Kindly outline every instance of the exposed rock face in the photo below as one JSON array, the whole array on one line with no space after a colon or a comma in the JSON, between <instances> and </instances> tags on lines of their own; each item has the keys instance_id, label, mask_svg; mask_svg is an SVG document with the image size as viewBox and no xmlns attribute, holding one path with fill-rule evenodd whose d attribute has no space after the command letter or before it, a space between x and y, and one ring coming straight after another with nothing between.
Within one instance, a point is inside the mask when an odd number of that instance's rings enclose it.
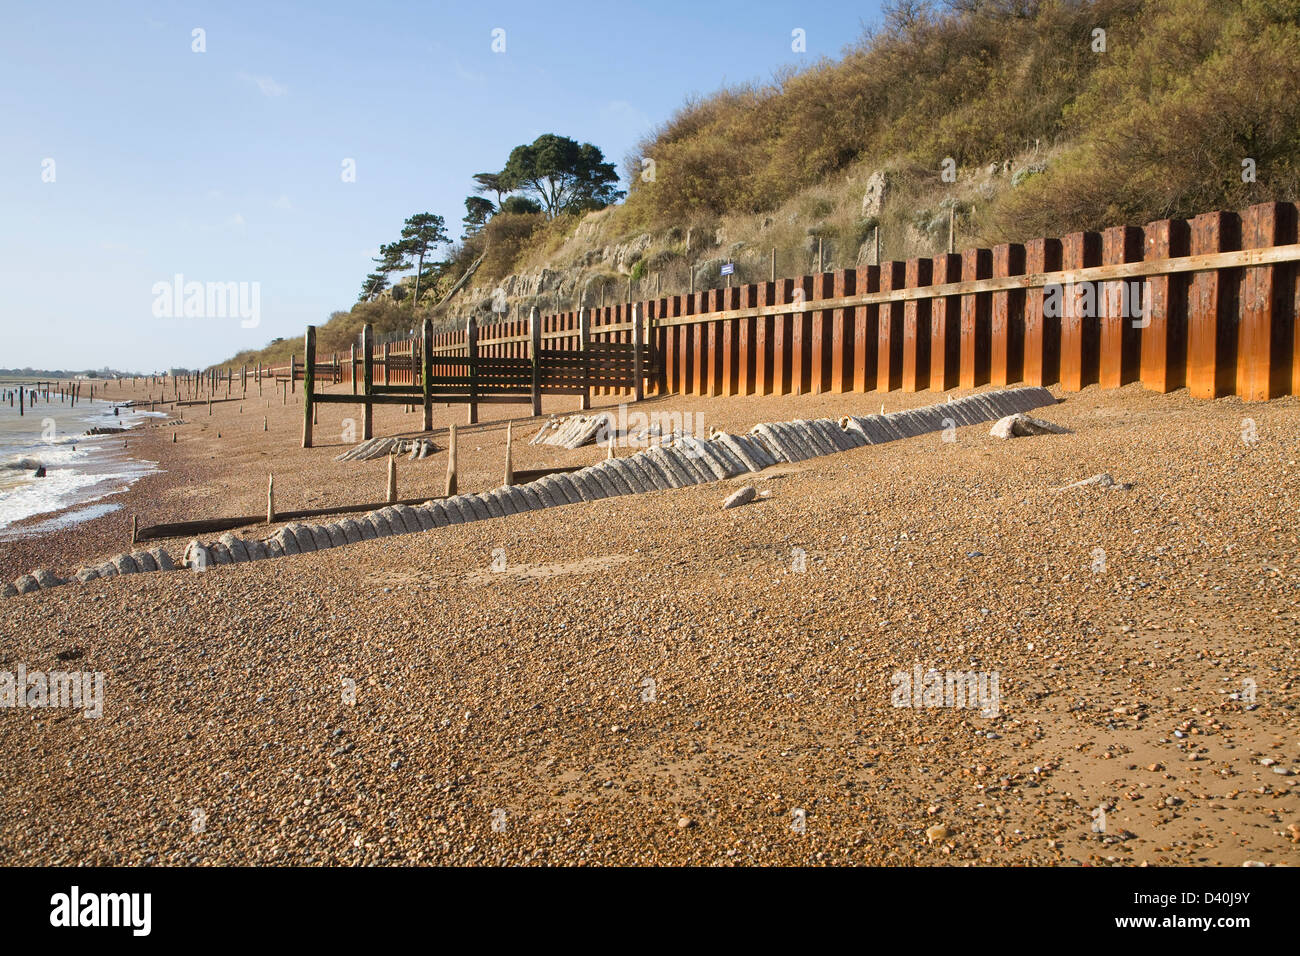
<instances>
[{"instance_id":1,"label":"exposed rock face","mask_svg":"<svg viewBox=\"0 0 1300 956\"><path fill-rule=\"evenodd\" d=\"M878 170L868 177L862 203L861 213L863 217L879 217L883 211L889 188L888 175L882 170Z\"/></svg>"}]
</instances>

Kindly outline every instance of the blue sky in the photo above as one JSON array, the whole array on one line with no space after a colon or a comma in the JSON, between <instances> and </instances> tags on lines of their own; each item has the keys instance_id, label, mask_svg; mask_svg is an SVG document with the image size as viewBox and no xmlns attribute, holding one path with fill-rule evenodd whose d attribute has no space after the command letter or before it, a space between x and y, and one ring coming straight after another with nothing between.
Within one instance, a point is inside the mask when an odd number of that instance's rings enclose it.
<instances>
[{"instance_id":1,"label":"blue sky","mask_svg":"<svg viewBox=\"0 0 1300 956\"><path fill-rule=\"evenodd\" d=\"M768 80L778 68L837 56L880 16L878 2L608 3L120 3L9 3L0 18L0 367L114 367L138 370L208 364L278 336L293 336L352 304L379 244L395 238L405 217L420 211L438 212L456 237L474 172L499 169L513 146L550 131L597 144L619 167L636 142L694 94L739 82ZM155 315L155 283L184 281L259 283L261 316L255 328L235 317L168 318ZM805 30L807 53L792 52L791 33ZM505 53L492 52L493 29L505 30ZM355 160L355 182L343 182L343 160ZM203 30L206 52L193 52L195 28Z\"/></svg>"}]
</instances>

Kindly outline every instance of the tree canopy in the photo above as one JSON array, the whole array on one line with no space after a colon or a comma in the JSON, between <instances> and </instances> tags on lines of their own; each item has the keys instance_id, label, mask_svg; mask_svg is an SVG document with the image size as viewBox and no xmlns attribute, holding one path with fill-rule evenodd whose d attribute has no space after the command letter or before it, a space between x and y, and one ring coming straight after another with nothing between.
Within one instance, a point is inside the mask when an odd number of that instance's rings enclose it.
<instances>
[{"instance_id":1,"label":"tree canopy","mask_svg":"<svg viewBox=\"0 0 1300 956\"><path fill-rule=\"evenodd\" d=\"M618 175L613 164L605 161L601 149L589 143L580 144L570 138L548 133L538 137L533 143L514 147L497 181L511 192L518 191L539 202L549 219L561 214L602 208L622 198L624 193L616 189Z\"/></svg>"}]
</instances>

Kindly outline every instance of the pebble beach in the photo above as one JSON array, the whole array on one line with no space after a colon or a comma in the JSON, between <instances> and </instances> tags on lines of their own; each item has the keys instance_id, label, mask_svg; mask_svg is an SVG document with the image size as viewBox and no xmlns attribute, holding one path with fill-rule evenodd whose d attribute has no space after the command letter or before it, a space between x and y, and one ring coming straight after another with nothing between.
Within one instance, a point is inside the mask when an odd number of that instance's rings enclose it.
<instances>
[{"instance_id":1,"label":"pebble beach","mask_svg":"<svg viewBox=\"0 0 1300 956\"><path fill-rule=\"evenodd\" d=\"M13 764L0 803L0 862L36 864L479 864L1294 865L1300 858L1297 624L1300 578L1294 505L1300 480L1299 402L1202 401L1130 387L1054 394L1064 401L1032 412L1071 431L999 441L984 424L841 452L727 481L576 504L241 565L81 582L0 601L1 670L73 668L105 674L103 717L42 708L0 710L0 742ZM52 532L0 543L0 579L46 567L61 576L131 548L130 526L265 512L268 473L281 510L384 501L387 461L339 462L360 409L321 404L314 449L300 449L302 398L252 386L235 400L177 409L122 436L131 457L159 464L113 500L119 510ZM436 454L397 464L399 499L443 494L447 425L458 423L459 489L482 492L502 484L507 418L514 416L514 469L595 464L606 450L527 444L542 423L521 406L485 405L471 426L462 407L434 408ZM755 424L924 407L944 396L889 394L650 398L645 410L692 414L698 425L744 434ZM898 698L896 677L935 671L997 675L998 713ZM378 405L374 434L419 436L420 411ZM148 401L144 381L107 389L106 400ZM723 501L748 484L756 490L750 503L724 510ZM254 522L238 534L267 538L277 527ZM179 561L186 539L154 540ZM546 415L571 413L572 400L545 404ZM1115 482L1067 487L1101 473Z\"/></svg>"}]
</instances>

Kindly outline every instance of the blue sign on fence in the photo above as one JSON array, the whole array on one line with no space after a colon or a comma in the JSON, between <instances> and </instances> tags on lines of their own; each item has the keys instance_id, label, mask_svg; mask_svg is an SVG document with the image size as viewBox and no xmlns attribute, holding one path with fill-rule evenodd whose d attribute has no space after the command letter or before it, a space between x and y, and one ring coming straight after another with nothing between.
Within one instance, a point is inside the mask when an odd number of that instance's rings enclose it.
<instances>
[{"instance_id":1,"label":"blue sign on fence","mask_svg":"<svg viewBox=\"0 0 1300 956\"><path fill-rule=\"evenodd\" d=\"M725 276L734 274L734 263L729 262L724 264L721 266L720 275Z\"/></svg>"}]
</instances>

